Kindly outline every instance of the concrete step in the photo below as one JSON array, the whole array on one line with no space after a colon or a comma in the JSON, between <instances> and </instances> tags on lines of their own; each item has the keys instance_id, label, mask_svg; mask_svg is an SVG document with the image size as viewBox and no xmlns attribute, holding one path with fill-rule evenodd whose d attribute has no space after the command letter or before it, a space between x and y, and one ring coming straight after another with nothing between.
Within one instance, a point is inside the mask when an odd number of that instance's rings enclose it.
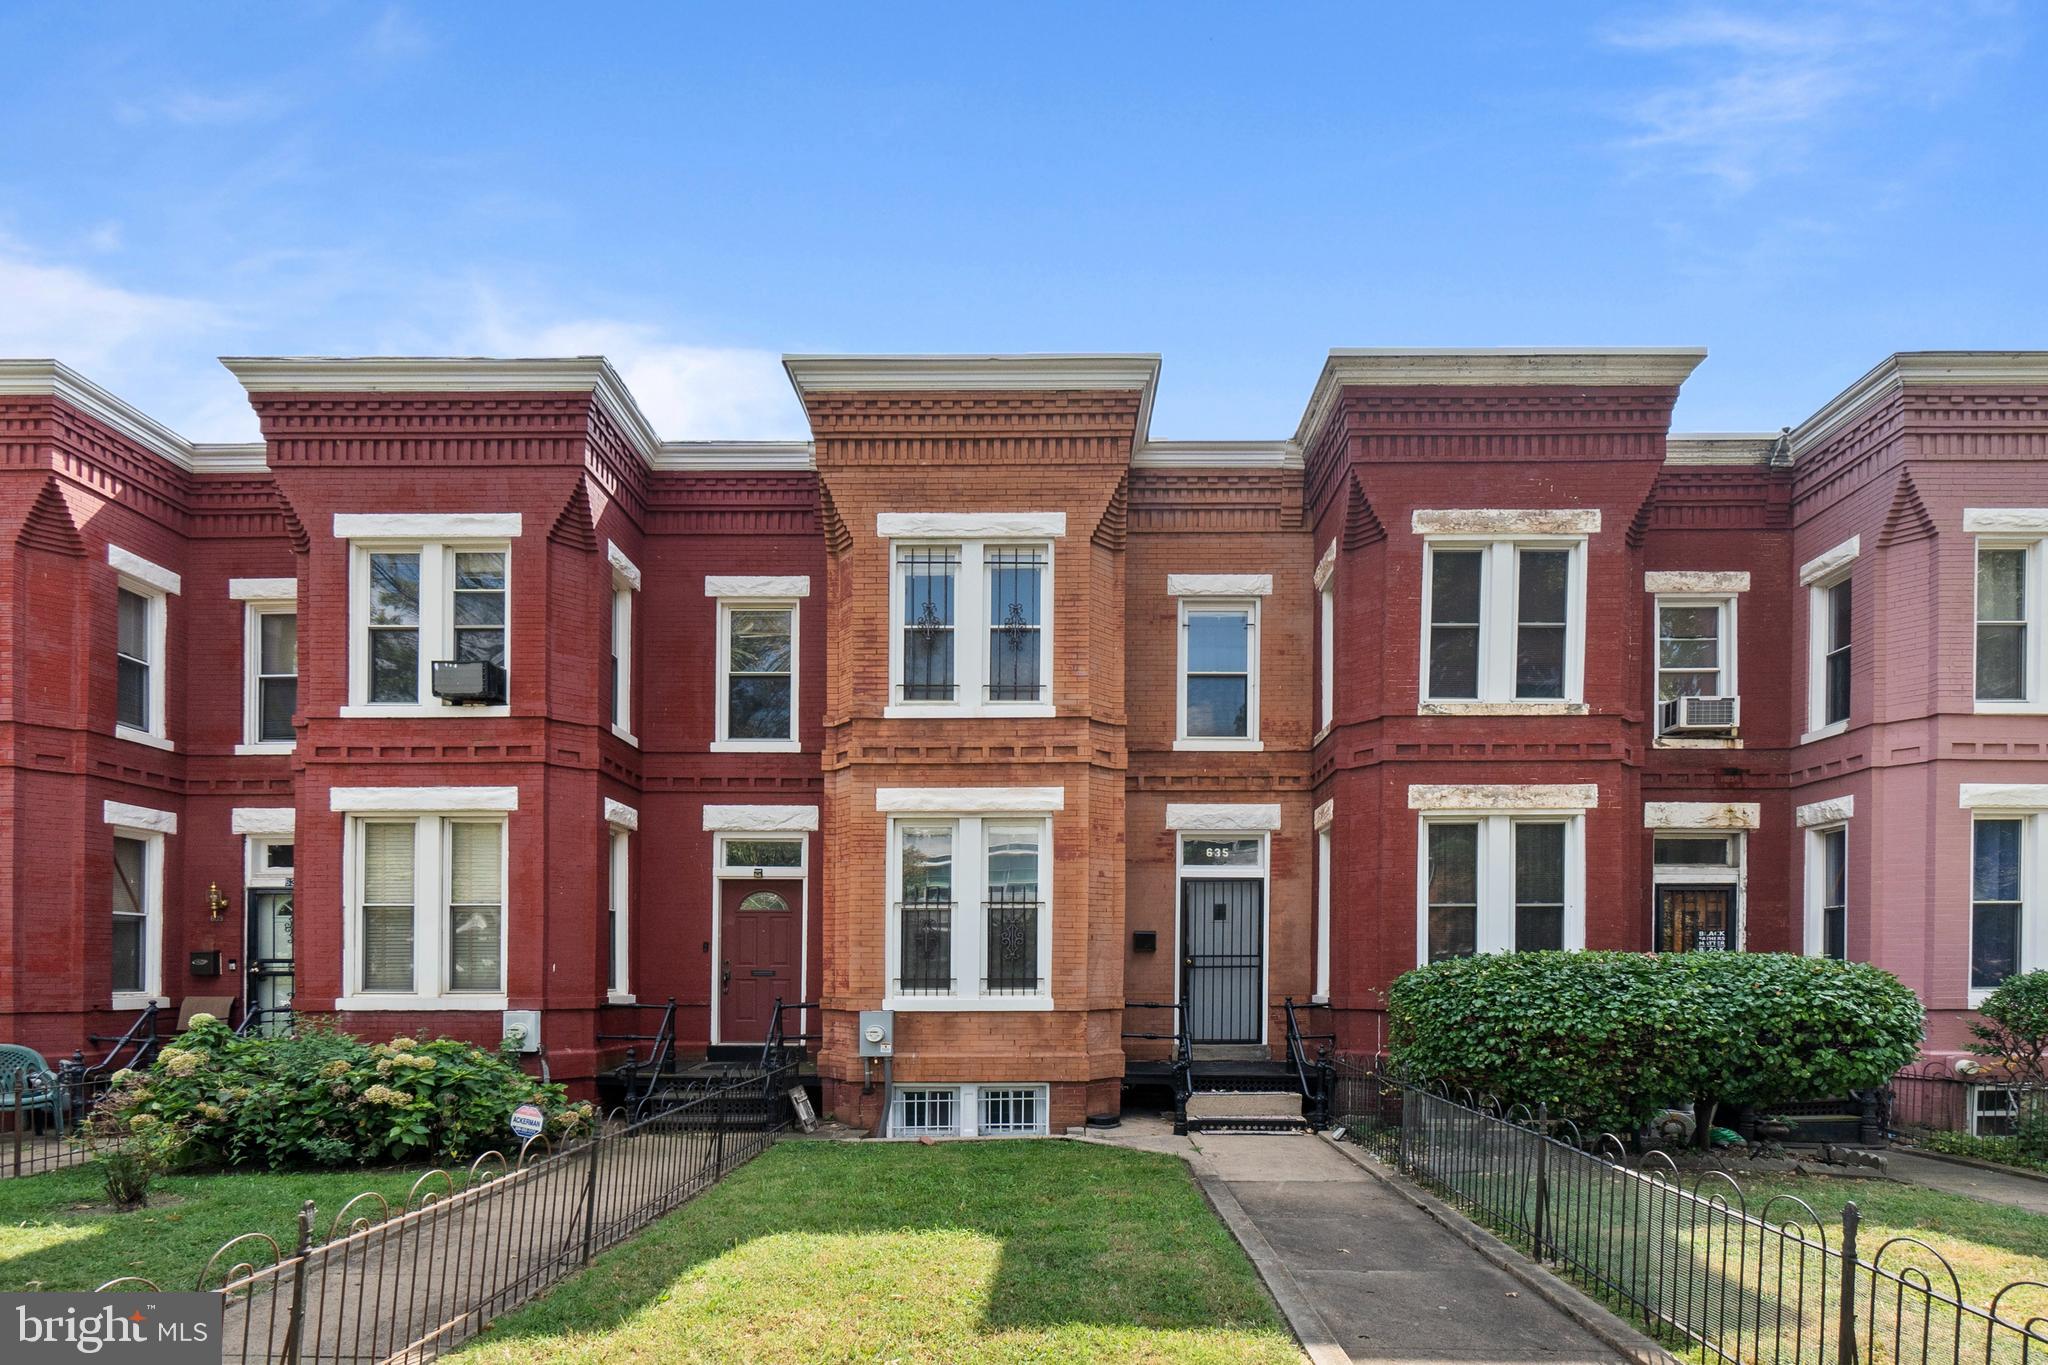
<instances>
[{"instance_id":1,"label":"concrete step","mask_svg":"<svg viewBox=\"0 0 2048 1365\"><path fill-rule=\"evenodd\" d=\"M1191 1123L1198 1120L1251 1118L1301 1120L1301 1096L1296 1092L1273 1091L1198 1091L1188 1097L1186 1116Z\"/></svg>"},{"instance_id":2,"label":"concrete step","mask_svg":"<svg viewBox=\"0 0 2048 1365\"><path fill-rule=\"evenodd\" d=\"M1264 1046L1256 1044L1220 1044L1198 1043L1191 1046L1192 1058L1196 1061L1261 1061L1270 1060L1271 1054Z\"/></svg>"}]
</instances>

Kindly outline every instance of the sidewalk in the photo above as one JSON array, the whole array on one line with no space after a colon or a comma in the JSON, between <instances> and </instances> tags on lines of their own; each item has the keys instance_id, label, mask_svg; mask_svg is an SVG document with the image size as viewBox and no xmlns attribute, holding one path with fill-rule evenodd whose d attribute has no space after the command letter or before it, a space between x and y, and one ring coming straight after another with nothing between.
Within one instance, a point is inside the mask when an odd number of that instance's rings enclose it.
<instances>
[{"instance_id":1,"label":"sidewalk","mask_svg":"<svg viewBox=\"0 0 2048 1365\"><path fill-rule=\"evenodd\" d=\"M2048 1215L2048 1182L2023 1176L1938 1160L1893 1147L1885 1152L1886 1173L1899 1181L1943 1192L1969 1196L1985 1201L2009 1205Z\"/></svg>"},{"instance_id":2,"label":"sidewalk","mask_svg":"<svg viewBox=\"0 0 2048 1365\"><path fill-rule=\"evenodd\" d=\"M1091 1135L1091 1139L1183 1156L1252 1258L1317 1365L1342 1365L1348 1361L1615 1362L1618 1352L1322 1139L1305 1134L1217 1134L1175 1138L1164 1122L1131 1117L1122 1132Z\"/></svg>"}]
</instances>

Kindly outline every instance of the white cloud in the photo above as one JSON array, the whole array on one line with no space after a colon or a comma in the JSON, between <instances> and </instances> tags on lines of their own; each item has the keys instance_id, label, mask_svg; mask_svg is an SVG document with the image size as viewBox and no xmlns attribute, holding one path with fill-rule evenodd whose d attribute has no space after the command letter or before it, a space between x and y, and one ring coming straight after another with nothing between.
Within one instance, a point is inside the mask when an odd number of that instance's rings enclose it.
<instances>
[{"instance_id":1,"label":"white cloud","mask_svg":"<svg viewBox=\"0 0 2048 1365\"><path fill-rule=\"evenodd\" d=\"M0 312L0 355L60 358L80 369L116 366L124 356L157 349L170 340L197 335L218 323L220 314L210 305L196 300L129 290L74 267L39 262L0 240L0 295L9 305Z\"/></svg>"},{"instance_id":2,"label":"white cloud","mask_svg":"<svg viewBox=\"0 0 2048 1365\"><path fill-rule=\"evenodd\" d=\"M166 91L150 97L123 99L116 104L115 113L126 124L143 124L165 122L194 127L219 126L264 119L284 111L290 102L276 91L258 88L218 92L184 88Z\"/></svg>"},{"instance_id":3,"label":"white cloud","mask_svg":"<svg viewBox=\"0 0 2048 1365\"><path fill-rule=\"evenodd\" d=\"M363 54L375 61L389 63L408 61L424 55L432 48L432 39L425 27L407 11L395 4L386 8L366 34L361 44Z\"/></svg>"},{"instance_id":4,"label":"white cloud","mask_svg":"<svg viewBox=\"0 0 2048 1365\"><path fill-rule=\"evenodd\" d=\"M1660 79L1627 103L1622 114L1637 130L1623 144L1631 151L1703 176L1739 193L1805 163L1821 141L1861 116L1904 100L1937 101L1985 59L2009 44L2009 6L1990 0L1905 4L1892 0L1848 0L1844 3L1775 6L1757 13L1707 4L1663 13L1608 32L1608 44L1661 64Z\"/></svg>"}]
</instances>

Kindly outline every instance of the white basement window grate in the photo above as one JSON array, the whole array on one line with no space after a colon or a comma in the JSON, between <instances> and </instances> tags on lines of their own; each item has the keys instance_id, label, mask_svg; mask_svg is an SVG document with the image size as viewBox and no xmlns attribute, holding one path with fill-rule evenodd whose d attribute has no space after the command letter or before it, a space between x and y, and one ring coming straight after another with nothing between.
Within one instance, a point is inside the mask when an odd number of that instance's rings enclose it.
<instances>
[{"instance_id":1,"label":"white basement window grate","mask_svg":"<svg viewBox=\"0 0 2048 1365\"><path fill-rule=\"evenodd\" d=\"M952 1088L909 1088L896 1090L892 1130L896 1136L953 1136L959 1133L958 1091Z\"/></svg>"},{"instance_id":2,"label":"white basement window grate","mask_svg":"<svg viewBox=\"0 0 2048 1365\"><path fill-rule=\"evenodd\" d=\"M1046 1131L1042 1090L1036 1087L983 1087L979 1093L979 1133L984 1136L1039 1135Z\"/></svg>"}]
</instances>

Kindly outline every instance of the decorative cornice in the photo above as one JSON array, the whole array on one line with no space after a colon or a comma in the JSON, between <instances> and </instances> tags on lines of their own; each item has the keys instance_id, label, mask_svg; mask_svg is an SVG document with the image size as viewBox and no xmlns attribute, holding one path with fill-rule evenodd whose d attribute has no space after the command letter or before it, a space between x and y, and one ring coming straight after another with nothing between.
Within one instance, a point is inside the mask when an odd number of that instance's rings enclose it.
<instances>
[{"instance_id":1,"label":"decorative cornice","mask_svg":"<svg viewBox=\"0 0 2048 1365\"><path fill-rule=\"evenodd\" d=\"M1781 433L1694 433L1670 435L1666 442L1666 464L1700 466L1756 466L1768 464L1781 437Z\"/></svg>"},{"instance_id":2,"label":"decorative cornice","mask_svg":"<svg viewBox=\"0 0 2048 1365\"><path fill-rule=\"evenodd\" d=\"M268 471L267 443L195 443L189 446L189 466L195 473L264 473Z\"/></svg>"},{"instance_id":3,"label":"decorative cornice","mask_svg":"<svg viewBox=\"0 0 2048 1365\"><path fill-rule=\"evenodd\" d=\"M1302 463L1301 450L1291 441L1166 441L1148 440L1138 447L1132 459L1134 465L1144 467L1221 467L1300 468Z\"/></svg>"},{"instance_id":4,"label":"decorative cornice","mask_svg":"<svg viewBox=\"0 0 2048 1365\"><path fill-rule=\"evenodd\" d=\"M722 473L739 472L811 471L815 469L814 448L810 441L750 441L744 442L673 441L660 443L648 462L657 471Z\"/></svg>"},{"instance_id":5,"label":"decorative cornice","mask_svg":"<svg viewBox=\"0 0 2048 1365\"><path fill-rule=\"evenodd\" d=\"M1157 354L840 355L784 355L782 364L800 398L812 393L906 391L1044 391L1135 390L1141 394L1136 430L1139 444L1145 444L1161 361Z\"/></svg>"},{"instance_id":6,"label":"decorative cornice","mask_svg":"<svg viewBox=\"0 0 2048 1365\"><path fill-rule=\"evenodd\" d=\"M0 396L46 396L61 400L136 445L187 471L194 467L193 447L189 441L59 361L52 359L0 359Z\"/></svg>"},{"instance_id":7,"label":"decorative cornice","mask_svg":"<svg viewBox=\"0 0 2048 1365\"><path fill-rule=\"evenodd\" d=\"M1885 358L1790 432L1788 451L1795 460L1855 420L1865 407L1900 393L1909 385L2048 386L2048 351L1928 351L1896 353Z\"/></svg>"}]
</instances>

